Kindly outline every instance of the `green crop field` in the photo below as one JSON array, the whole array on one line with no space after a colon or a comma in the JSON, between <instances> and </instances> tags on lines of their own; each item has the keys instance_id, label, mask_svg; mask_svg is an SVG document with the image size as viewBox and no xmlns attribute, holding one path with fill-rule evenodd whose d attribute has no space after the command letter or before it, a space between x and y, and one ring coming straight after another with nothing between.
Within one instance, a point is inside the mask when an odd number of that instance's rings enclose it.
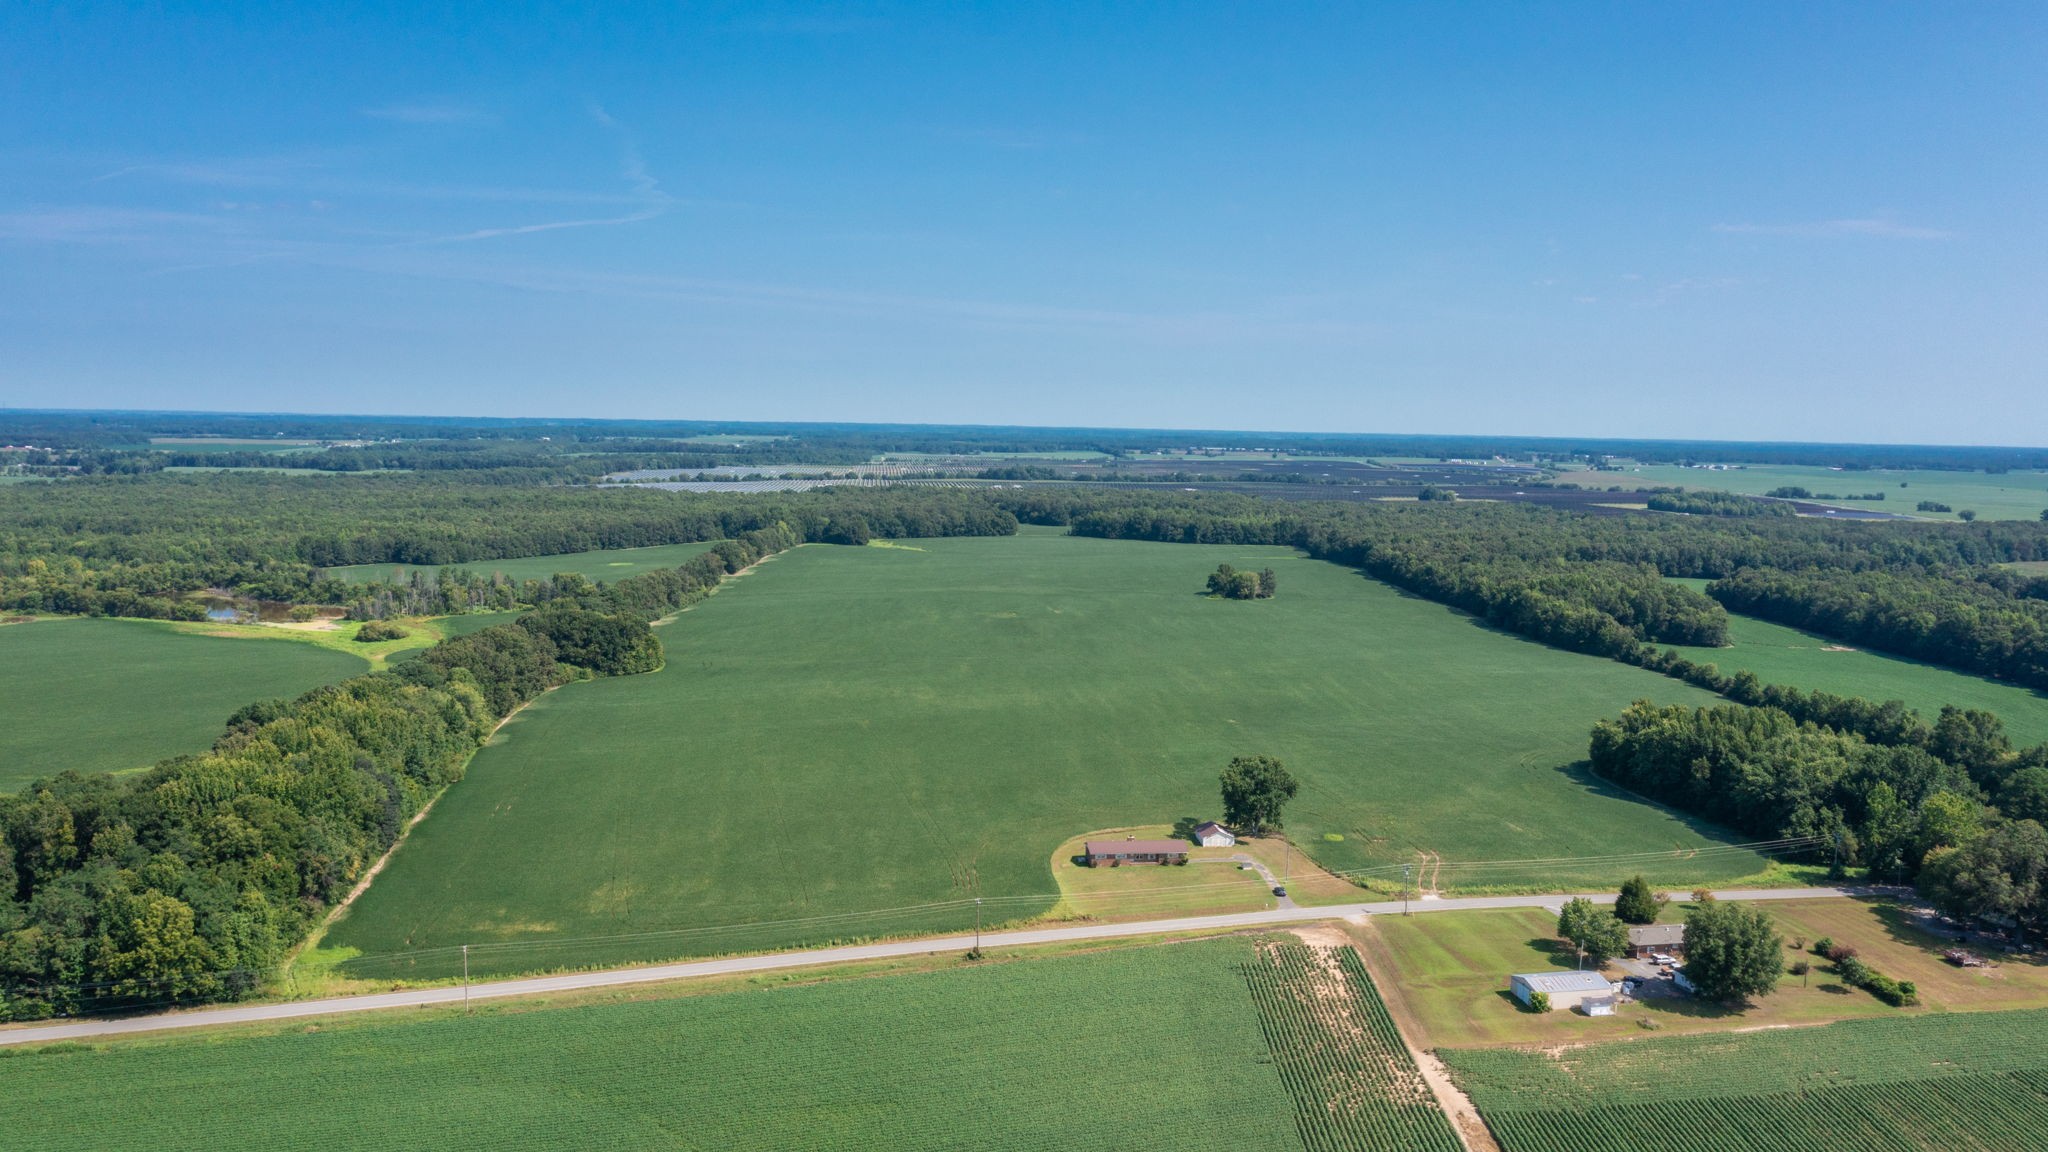
<instances>
[{"instance_id":1,"label":"green crop field","mask_svg":"<svg viewBox=\"0 0 2048 1152\"><path fill-rule=\"evenodd\" d=\"M206 750L222 734L228 716L255 700L289 696L369 670L365 659L309 643L185 634L157 621L44 617L32 623L0 626L0 790L14 790L37 778L72 769L84 772L140 769L170 756Z\"/></svg>"},{"instance_id":2,"label":"green crop field","mask_svg":"<svg viewBox=\"0 0 2048 1152\"><path fill-rule=\"evenodd\" d=\"M483 575L501 573L511 580L545 579L559 573L576 573L594 581L609 582L661 568L674 568L710 549L716 541L605 550L560 555L479 561L463 564L437 565L375 564L327 568L327 575L354 582L407 580L413 572L437 573L444 568L466 570Z\"/></svg>"},{"instance_id":3,"label":"green crop field","mask_svg":"<svg viewBox=\"0 0 2048 1152\"><path fill-rule=\"evenodd\" d=\"M1447 1050L1441 1053L1506 1152L1628 1152L1651 1147L1667 1152L2030 1152L2042 1148L2048 1125L2048 1012L1950 1014L1839 1023L1823 1027L1618 1042L1551 1050Z\"/></svg>"},{"instance_id":4,"label":"green crop field","mask_svg":"<svg viewBox=\"0 0 2048 1152\"><path fill-rule=\"evenodd\" d=\"M1902 658L1864 650L1828 650L1845 648L1839 641L1738 614L1730 614L1731 648L1680 647L1676 649L1696 663L1714 663L1724 672L1751 671L1763 681L1879 701L1902 700L1931 723L1945 704L1988 710L2000 715L2015 743L2023 746L2048 741L2048 694Z\"/></svg>"},{"instance_id":5,"label":"green crop field","mask_svg":"<svg viewBox=\"0 0 2048 1152\"><path fill-rule=\"evenodd\" d=\"M1687 487L1759 495L1783 487L1801 487L1818 496L1828 493L1838 497L1884 492L1884 501L1832 500L1826 502L1840 506L1955 521L1957 511L1972 509L1983 519L2033 520L2048 508L2048 472L2000 473L1906 470L1841 471L1817 466L1745 465L1738 469L1720 471L1671 465L1624 465L1620 472L1566 473L1560 479L1604 487L1616 483ZM1950 505L1952 513L1921 513L1915 508L1921 500Z\"/></svg>"},{"instance_id":6,"label":"green crop field","mask_svg":"<svg viewBox=\"0 0 2048 1152\"><path fill-rule=\"evenodd\" d=\"M263 1034L167 1039L45 1054L0 1050L0 1144L12 1152L122 1148L230 1152L294 1146L334 1150L451 1147L557 1149L1075 1149L1166 1143L1166 1133L1227 1132L1233 1149L1302 1150L1292 1098L1271 1060L1244 969L1256 959L1250 942L1222 939L658 1000L565 1007L485 1006L476 1016L382 1014ZM1307 1144L1388 1152L1447 1144Z\"/></svg>"},{"instance_id":7,"label":"green crop field","mask_svg":"<svg viewBox=\"0 0 2048 1152\"><path fill-rule=\"evenodd\" d=\"M1032 532L1010 538L924 540L888 548L805 547L773 560L661 630L668 662L658 674L567 685L507 724L326 940L360 975L448 975L456 953L391 956L476 943L478 970L515 970L729 951L972 925L971 905L927 906L985 896L990 922L1038 914L1053 903L1050 852L1080 832L1217 815L1217 775L1233 754L1279 755L1303 783L1288 820L1295 841L1334 870L1399 864L1426 847L1452 861L1655 854L1583 869L1541 863L1487 874L1489 885L1610 883L1637 871L1677 887L1754 872L1762 862L1748 852L1693 858L1714 836L1578 773L1592 723L1639 698L1703 703L1715 698L1660 675L1519 640L1343 568L1272 549L1119 542ZM1218 601L1199 594L1218 562L1279 571L1279 597L1255 602Z\"/></svg>"}]
</instances>

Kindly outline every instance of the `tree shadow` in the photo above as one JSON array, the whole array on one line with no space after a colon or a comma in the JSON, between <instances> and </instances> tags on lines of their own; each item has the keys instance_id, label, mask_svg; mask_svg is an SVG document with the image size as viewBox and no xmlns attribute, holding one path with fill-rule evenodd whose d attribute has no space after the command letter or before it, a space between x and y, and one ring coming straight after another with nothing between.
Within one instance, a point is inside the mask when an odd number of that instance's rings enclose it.
<instances>
[{"instance_id":1,"label":"tree shadow","mask_svg":"<svg viewBox=\"0 0 2048 1152\"><path fill-rule=\"evenodd\" d=\"M1205 818L1184 815L1176 818L1172 826L1171 834L1172 838L1186 840L1192 843L1195 839L1195 829L1201 824L1207 822Z\"/></svg>"},{"instance_id":2,"label":"tree shadow","mask_svg":"<svg viewBox=\"0 0 2048 1152\"><path fill-rule=\"evenodd\" d=\"M1543 954L1554 967L1575 969L1579 961L1579 954L1576 948L1566 942L1553 937L1538 937L1527 940L1526 944L1531 950Z\"/></svg>"},{"instance_id":3,"label":"tree shadow","mask_svg":"<svg viewBox=\"0 0 2048 1152\"><path fill-rule=\"evenodd\" d=\"M1735 831L1623 787L1594 773L1589 760L1582 759L1558 766L1556 770L1567 778L1584 794L1594 798L1625 802L1653 808L1665 814L1703 838L1721 843L1742 843L1744 838Z\"/></svg>"}]
</instances>

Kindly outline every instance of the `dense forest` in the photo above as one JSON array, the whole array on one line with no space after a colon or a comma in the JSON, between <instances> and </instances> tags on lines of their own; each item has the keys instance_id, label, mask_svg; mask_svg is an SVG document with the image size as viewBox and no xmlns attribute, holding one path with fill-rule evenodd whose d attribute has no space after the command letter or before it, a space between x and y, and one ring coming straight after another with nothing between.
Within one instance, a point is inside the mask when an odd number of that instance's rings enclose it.
<instances>
[{"instance_id":1,"label":"dense forest","mask_svg":"<svg viewBox=\"0 0 2048 1152\"><path fill-rule=\"evenodd\" d=\"M2048 921L2048 844L2039 821L2048 817L2048 744L2016 753L1990 715L1946 708L1923 742L1875 743L1851 732L1802 722L1775 706L1659 707L1644 701L1593 729L1589 756L1594 773L1644 795L1759 837L1818 837L1823 858L1867 866L1873 879L1915 883L1944 910L1957 917L2012 923L2031 932Z\"/></svg>"}]
</instances>

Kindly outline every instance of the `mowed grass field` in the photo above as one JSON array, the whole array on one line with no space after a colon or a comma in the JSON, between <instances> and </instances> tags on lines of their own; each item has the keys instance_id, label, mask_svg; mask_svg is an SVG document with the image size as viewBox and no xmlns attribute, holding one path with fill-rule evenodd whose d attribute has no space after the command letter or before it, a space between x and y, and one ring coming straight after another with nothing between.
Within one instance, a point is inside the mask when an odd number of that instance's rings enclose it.
<instances>
[{"instance_id":1,"label":"mowed grass field","mask_svg":"<svg viewBox=\"0 0 2048 1152\"><path fill-rule=\"evenodd\" d=\"M1689 998L1647 998L1624 1006L1612 1017L1591 1018L1565 1011L1537 1014L1522 1011L1506 990L1508 974L1576 968L1579 958L1556 935L1556 915L1541 907L1376 917L1357 935L1389 1000L1422 1047L1594 1044L1642 1035L1644 1019L1665 1032L1717 1031L1810 1025L1844 1019L1918 1013L2048 1007L2048 962L2036 957L2000 956L1995 968L1959 969L1944 962L1940 951L1953 944L1922 930L1908 912L1889 902L1820 898L1761 902L1787 944L1786 965L1805 959L1815 966L1807 977L1782 974L1776 991L1738 1012ZM1917 983L1922 1007L1901 1010L1840 982L1826 962L1788 946L1825 937L1855 947L1863 960L1888 976ZM1660 919L1681 924L1689 906L1674 903ZM1618 982L1626 973L1610 964L1607 975Z\"/></svg>"},{"instance_id":2,"label":"mowed grass field","mask_svg":"<svg viewBox=\"0 0 2048 1152\"><path fill-rule=\"evenodd\" d=\"M1637 871L1680 886L1756 871L1753 854L1695 860L1689 852L1719 842L1678 818L1576 774L1592 723L1638 698L1705 703L1713 697L1659 675L1522 641L1342 568L1278 550L1106 541L1035 532L1010 538L929 540L885 548L807 546L772 560L660 630L668 661L658 674L567 685L508 723L326 940L365 955L348 969L370 975L448 975L465 943L478 969L512 970L760 948L972 925L971 905L925 906L985 896L987 923L1036 915L1054 903L1050 853L1080 832L1216 816L1219 772L1234 754L1278 755L1303 783L1287 817L1293 838L1327 868L1396 865L1426 847L1453 861L1651 853L1651 858L1576 869L1542 863L1488 874L1490 885L1610 883ZM1252 603L1200 595L1218 562L1279 571L1279 597ZM392 963L379 956L446 949Z\"/></svg>"},{"instance_id":3,"label":"mowed grass field","mask_svg":"<svg viewBox=\"0 0 2048 1152\"><path fill-rule=\"evenodd\" d=\"M1783 487L1802 487L1815 494L1832 494L1838 497L1884 492L1884 501L1832 500L1828 504L1942 520L1957 520L1956 512L1973 509L1981 519L2035 520L2048 506L2048 472L1989 473L1910 470L1839 471L1817 466L1748 465L1736 470L1716 471L1672 465L1625 465L1619 473L1566 474L1561 478L1604 487L1617 482L1677 486L1759 495ZM1916 510L1921 500L1948 504L1952 513L1924 513Z\"/></svg>"},{"instance_id":4,"label":"mowed grass field","mask_svg":"<svg viewBox=\"0 0 2048 1152\"><path fill-rule=\"evenodd\" d=\"M1260 1152L1300 1149L1293 1100L1270 1054L1244 970L1257 958L1248 940L1222 939L955 967L947 970L673 998L559 1007L485 1002L476 1015L395 1013L292 1025L271 1033L169 1038L42 1054L0 1048L0 1142L11 1152L123 1149L210 1152L305 1147L333 1150L449 1147L552 1149L1070 1149L1152 1145L1171 1133L1228 1132L1231 1148Z\"/></svg>"},{"instance_id":5,"label":"mowed grass field","mask_svg":"<svg viewBox=\"0 0 2048 1152\"><path fill-rule=\"evenodd\" d=\"M560 573L577 573L593 581L608 582L662 568L674 568L712 548L716 540L683 544L593 551L578 553L443 565L375 564L338 567L325 570L328 575L354 582L382 581L393 582L409 579L415 571L432 575L444 569L459 569L485 575L501 573L513 581L545 579Z\"/></svg>"},{"instance_id":6,"label":"mowed grass field","mask_svg":"<svg viewBox=\"0 0 2048 1152\"><path fill-rule=\"evenodd\" d=\"M1507 1152L1752 1152L2036 1152L2048 1127L2048 1012L2005 1012L1899 1017L1731 1035L1660 1038L1543 1050L1448 1050L1441 1054Z\"/></svg>"},{"instance_id":7,"label":"mowed grass field","mask_svg":"<svg viewBox=\"0 0 2048 1152\"><path fill-rule=\"evenodd\" d=\"M1694 663L1714 663L1724 672L1751 671L1763 681L1878 701L1901 700L1932 724L1943 705L1989 710L2000 716L2016 745L2027 746L2048 740L2048 694L1869 650L1829 651L1845 647L1839 641L1738 614L1730 614L1731 648L1678 647ZM1700 588L1705 581L1687 581Z\"/></svg>"},{"instance_id":8,"label":"mowed grass field","mask_svg":"<svg viewBox=\"0 0 2048 1152\"><path fill-rule=\"evenodd\" d=\"M256 700L292 696L369 670L366 659L311 643L194 635L160 622L115 619L41 618L32 623L0 626L0 790L12 790L67 769L89 772L140 769L172 756L206 750L222 734L228 717Z\"/></svg>"}]
</instances>

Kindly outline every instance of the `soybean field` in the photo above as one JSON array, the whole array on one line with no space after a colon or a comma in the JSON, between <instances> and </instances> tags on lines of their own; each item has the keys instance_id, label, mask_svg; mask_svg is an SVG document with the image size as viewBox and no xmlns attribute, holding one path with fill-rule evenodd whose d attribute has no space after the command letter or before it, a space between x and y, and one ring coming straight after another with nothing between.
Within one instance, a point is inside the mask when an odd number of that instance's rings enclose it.
<instances>
[{"instance_id":1,"label":"soybean field","mask_svg":"<svg viewBox=\"0 0 2048 1152\"><path fill-rule=\"evenodd\" d=\"M927 539L884 547L805 546L771 560L659 630L668 662L655 674L571 684L534 702L483 751L325 940L345 972L370 978L451 976L467 943L478 972L528 971L972 927L977 896L990 923L1034 917L1057 899L1048 858L1064 840L1093 830L1216 816L1219 774L1233 755L1278 755L1303 784L1287 818L1293 839L1327 868L1399 867L1425 847L1453 860L1540 861L1481 873L1481 883L1607 884L1641 871L1657 882L1686 886L1754 873L1763 863L1753 853L1715 851L1720 834L1611 789L1577 770L1592 723L1640 697L1699 704L1715 698L1658 674L1517 639L1343 568L1282 550L1098 540L1037 531L1006 538ZM1256 602L1206 598L1205 577L1222 563L1278 570L1279 596ZM1584 868L1543 858L1609 857Z\"/></svg>"},{"instance_id":2,"label":"soybean field","mask_svg":"<svg viewBox=\"0 0 2048 1152\"><path fill-rule=\"evenodd\" d=\"M1441 1054L1486 1120L1505 1152L1634 1152L1651 1144L1666 1152L1936 1152L1949 1149L2020 1152L2039 1149L2048 1126L2048 1012L1952 1013L1846 1022L1820 1027L1604 1043L1545 1052L1495 1049L1444 1050Z\"/></svg>"},{"instance_id":3,"label":"soybean field","mask_svg":"<svg viewBox=\"0 0 2048 1152\"><path fill-rule=\"evenodd\" d=\"M311 644L260 638L235 638L188 634L160 622L115 619L45 618L0 627L0 791L16 790L34 780L74 769L82 773L142 769L170 756L203 751L222 735L227 719L245 705L259 700L291 696L368 671L363 657Z\"/></svg>"},{"instance_id":4,"label":"soybean field","mask_svg":"<svg viewBox=\"0 0 2048 1152\"><path fill-rule=\"evenodd\" d=\"M0 1129L8 1152L67 1152L119 1148L222 1152L304 1146L331 1151L428 1147L785 1150L972 1148L1063 1151L1164 1141L1166 1133L1228 1132L1231 1147L1256 1152L1301 1150L1293 1102L1274 1067L1242 969L1256 958L1248 941L1225 939L1015 961L959 962L947 970L569 1008L495 1003L474 1015L393 1013L292 1026L267 1034L236 1033L0 1054ZM1406 1144L1352 1144L1369 1152L1405 1152Z\"/></svg>"}]
</instances>

